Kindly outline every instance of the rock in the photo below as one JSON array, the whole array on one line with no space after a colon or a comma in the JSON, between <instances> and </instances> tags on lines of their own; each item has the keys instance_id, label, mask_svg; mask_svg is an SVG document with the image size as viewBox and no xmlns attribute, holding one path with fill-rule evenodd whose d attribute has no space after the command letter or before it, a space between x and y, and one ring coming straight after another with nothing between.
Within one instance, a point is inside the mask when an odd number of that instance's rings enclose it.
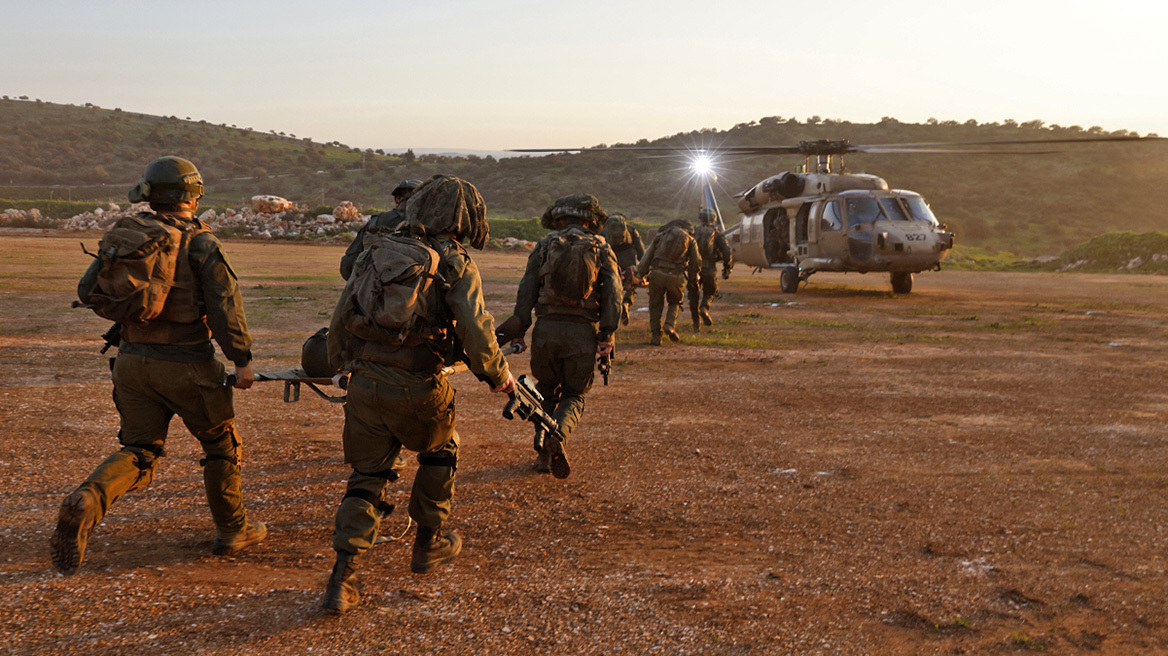
<instances>
[{"instance_id":1,"label":"rock","mask_svg":"<svg viewBox=\"0 0 1168 656\"><path fill-rule=\"evenodd\" d=\"M105 209L108 211L120 211L120 207L116 204L112 203L108 203Z\"/></svg>"},{"instance_id":2,"label":"rock","mask_svg":"<svg viewBox=\"0 0 1168 656\"><path fill-rule=\"evenodd\" d=\"M209 209L204 212L198 216L198 220L202 221L206 223L212 222L217 219L217 212L213 209Z\"/></svg>"},{"instance_id":3,"label":"rock","mask_svg":"<svg viewBox=\"0 0 1168 656\"><path fill-rule=\"evenodd\" d=\"M251 198L252 208L255 212L272 213L281 212L292 208L293 204L288 200L279 196L267 195L256 195Z\"/></svg>"},{"instance_id":4,"label":"rock","mask_svg":"<svg viewBox=\"0 0 1168 656\"><path fill-rule=\"evenodd\" d=\"M351 202L346 200L337 205L334 210L332 215L337 221L346 222L353 222L359 220L362 216L360 210Z\"/></svg>"},{"instance_id":5,"label":"rock","mask_svg":"<svg viewBox=\"0 0 1168 656\"><path fill-rule=\"evenodd\" d=\"M28 218L35 220L40 220L42 217L40 210L36 208L32 208L27 211Z\"/></svg>"},{"instance_id":6,"label":"rock","mask_svg":"<svg viewBox=\"0 0 1168 656\"><path fill-rule=\"evenodd\" d=\"M1131 270L1139 267L1143 265L1144 261L1142 257L1137 256L1129 261L1126 266L1126 269Z\"/></svg>"},{"instance_id":7,"label":"rock","mask_svg":"<svg viewBox=\"0 0 1168 656\"><path fill-rule=\"evenodd\" d=\"M337 218L333 215L327 214L321 214L316 217L316 223L327 224L332 224L337 222Z\"/></svg>"}]
</instances>

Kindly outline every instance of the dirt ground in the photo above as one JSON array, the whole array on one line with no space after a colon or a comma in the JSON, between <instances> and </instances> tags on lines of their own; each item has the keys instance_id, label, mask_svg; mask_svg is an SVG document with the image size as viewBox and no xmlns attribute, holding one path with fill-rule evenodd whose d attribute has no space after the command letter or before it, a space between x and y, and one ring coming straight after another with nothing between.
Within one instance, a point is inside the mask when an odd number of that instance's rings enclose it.
<instances>
[{"instance_id":1,"label":"dirt ground","mask_svg":"<svg viewBox=\"0 0 1168 656\"><path fill-rule=\"evenodd\" d=\"M213 531L203 498L198 446L177 420L153 485L121 500L95 532L79 574L62 578L49 565L48 545L59 501L116 447L117 417L98 337L108 325L89 312L67 308L87 259L73 234L0 233L0 411L0 653L124 654L521 653L801 654L1168 653L1168 512L1168 446L1165 442L1168 277L925 272L910 295L892 296L886 275L818 275L796 295L781 294L777 276L738 269L714 307L717 326L681 343L649 348L645 311L623 333L611 385L594 387L580 429L569 446L574 473L565 481L532 472L529 427L500 418L501 400L467 374L455 374L462 445L452 527L464 537L464 553L453 565L426 577L408 572L410 535L374 548L361 563L362 606L339 619L318 609L331 558L332 519L348 474L341 455L342 408L306 393L298 403L284 404L277 382L235 394L245 453L245 498L252 516L269 523L270 539L236 558L211 556ZM225 246L241 278L260 371L292 367L304 338L326 322L341 284L335 270L343 248L234 241ZM478 257L495 317L508 317L524 256L489 251ZM408 497L409 474L392 488L400 509ZM406 527L402 511L384 526L394 537ZM516 374L528 371L527 355L511 357Z\"/></svg>"}]
</instances>

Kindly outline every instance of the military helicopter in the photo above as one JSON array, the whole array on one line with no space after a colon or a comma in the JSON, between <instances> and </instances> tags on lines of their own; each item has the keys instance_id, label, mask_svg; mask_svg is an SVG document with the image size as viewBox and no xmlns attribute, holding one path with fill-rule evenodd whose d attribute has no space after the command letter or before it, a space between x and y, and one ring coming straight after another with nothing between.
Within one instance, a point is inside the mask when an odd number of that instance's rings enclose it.
<instances>
[{"instance_id":1,"label":"military helicopter","mask_svg":"<svg viewBox=\"0 0 1168 656\"><path fill-rule=\"evenodd\" d=\"M855 145L846 140L804 141L792 146L725 146L687 151L674 147L638 146L565 149L523 149L515 152L637 151L642 153L669 152L688 158L702 186L704 208L713 208L737 261L758 269L779 269L781 290L793 294L814 272L889 272L894 293L910 294L915 274L928 270L938 270L954 244L954 234L936 218L921 195L911 190L891 189L885 180L875 175L837 172L842 156L849 153L889 154L894 153L1048 154L1056 150L1013 149L1009 147L1104 141L1161 140L1153 137L1107 136L1069 139ZM715 161L721 156L802 155L806 163L797 171L779 173L734 196L743 217L739 224L725 230L713 191Z\"/></svg>"}]
</instances>

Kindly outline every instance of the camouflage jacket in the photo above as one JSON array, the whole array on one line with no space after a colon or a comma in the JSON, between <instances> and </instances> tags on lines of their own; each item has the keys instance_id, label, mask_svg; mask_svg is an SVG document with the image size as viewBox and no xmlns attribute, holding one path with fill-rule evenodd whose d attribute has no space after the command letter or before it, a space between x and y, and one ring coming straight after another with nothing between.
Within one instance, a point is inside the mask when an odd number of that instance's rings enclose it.
<instances>
[{"instance_id":1,"label":"camouflage jacket","mask_svg":"<svg viewBox=\"0 0 1168 656\"><path fill-rule=\"evenodd\" d=\"M714 269L719 259L721 260L725 270L733 267L733 253L722 232L713 226L702 225L696 229L695 236L703 268Z\"/></svg>"}]
</instances>

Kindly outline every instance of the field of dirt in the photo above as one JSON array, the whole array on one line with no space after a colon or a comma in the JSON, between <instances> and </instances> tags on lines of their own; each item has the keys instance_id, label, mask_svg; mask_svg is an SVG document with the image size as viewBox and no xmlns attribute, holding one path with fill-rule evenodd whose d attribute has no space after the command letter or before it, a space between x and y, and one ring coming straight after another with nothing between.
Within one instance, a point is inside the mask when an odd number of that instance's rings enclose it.
<instances>
[{"instance_id":1,"label":"field of dirt","mask_svg":"<svg viewBox=\"0 0 1168 656\"><path fill-rule=\"evenodd\" d=\"M910 295L892 296L886 275L818 275L796 295L780 294L778 276L738 269L714 307L717 326L695 337L684 320L683 343L650 348L644 310L622 334L612 382L594 387L580 428L569 446L574 473L563 481L532 472L529 427L500 417L502 400L465 373L455 375L462 442L452 527L464 537L464 554L450 566L426 577L408 572L410 534L375 548L361 562L362 606L344 617L326 616L318 606L332 558L332 520L348 474L341 455L342 408L306 393L298 403L284 404L277 382L235 393L245 450L244 491L249 512L271 528L268 541L234 558L214 557L196 444L177 419L152 487L123 498L95 532L79 574L62 578L50 568L48 546L59 502L115 447L118 422L99 336L109 325L88 311L68 309L87 259L73 234L0 233L0 556L0 652L16 654L536 654L984 654L989 653L1168 654L1168 446L1165 442L1168 276L925 272ZM303 339L326 323L342 281L335 274L342 247L232 241L225 246L240 276L261 372L294 366ZM525 257L517 253L488 252L477 256L495 318L508 317ZM392 494L404 509L414 463ZM406 527L401 511L383 527L393 537ZM528 371L526 354L510 358L516 374Z\"/></svg>"}]
</instances>

